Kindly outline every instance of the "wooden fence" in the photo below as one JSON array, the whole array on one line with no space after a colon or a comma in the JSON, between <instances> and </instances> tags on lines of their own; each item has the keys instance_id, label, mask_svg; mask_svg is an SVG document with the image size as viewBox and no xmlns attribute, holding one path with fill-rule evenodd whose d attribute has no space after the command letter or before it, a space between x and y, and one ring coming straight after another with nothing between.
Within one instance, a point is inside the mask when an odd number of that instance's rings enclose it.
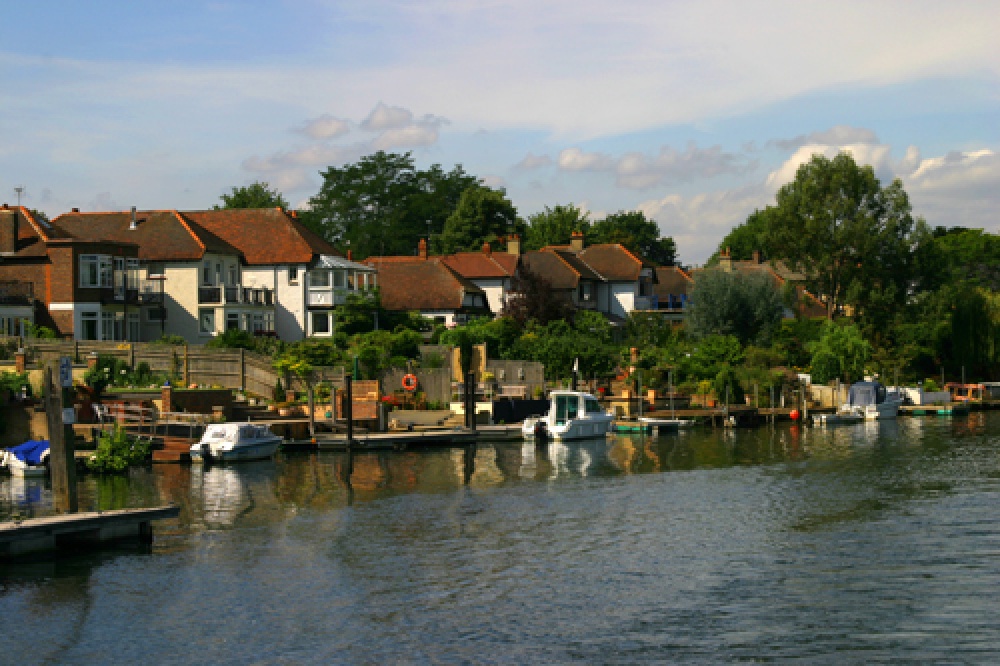
<instances>
[{"instance_id":1,"label":"wooden fence","mask_svg":"<svg viewBox=\"0 0 1000 666\"><path fill-rule=\"evenodd\" d=\"M154 373L161 373L173 378L184 386L191 384L208 385L242 390L254 395L271 397L279 379L286 390L306 391L306 382L297 376L282 376L273 366L273 358L240 349L217 349L196 345L172 345L102 341L75 341L26 338L23 342L27 364L54 365L64 355L81 364L92 354L120 358L132 368L145 362ZM314 370L315 381L341 386L345 375L343 367L319 367Z\"/></svg>"}]
</instances>

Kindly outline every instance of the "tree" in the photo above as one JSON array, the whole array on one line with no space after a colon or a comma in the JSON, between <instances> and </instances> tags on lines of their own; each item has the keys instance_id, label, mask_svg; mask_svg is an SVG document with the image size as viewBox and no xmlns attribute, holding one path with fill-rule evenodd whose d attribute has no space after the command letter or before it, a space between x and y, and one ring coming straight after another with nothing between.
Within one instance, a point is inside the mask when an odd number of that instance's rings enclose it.
<instances>
[{"instance_id":1,"label":"tree","mask_svg":"<svg viewBox=\"0 0 1000 666\"><path fill-rule=\"evenodd\" d=\"M455 209L447 219L437 245L442 253L448 254L460 251L475 251L480 249L484 243L493 244L510 233L521 231L516 209L502 190L497 190L481 185L475 185L468 188L463 192Z\"/></svg>"},{"instance_id":2,"label":"tree","mask_svg":"<svg viewBox=\"0 0 1000 666\"><path fill-rule=\"evenodd\" d=\"M724 271L720 269L705 269L696 274L688 320L688 329L697 337L712 335L733 335L743 344L751 343L766 344L781 320L783 311L781 294L770 277L761 273L744 274Z\"/></svg>"},{"instance_id":3,"label":"tree","mask_svg":"<svg viewBox=\"0 0 1000 666\"><path fill-rule=\"evenodd\" d=\"M672 238L661 237L659 227L655 221L647 219L644 213L637 211L621 211L608 216L591 227L588 240L589 243L618 243L656 265L670 266L676 262L676 247Z\"/></svg>"},{"instance_id":4,"label":"tree","mask_svg":"<svg viewBox=\"0 0 1000 666\"><path fill-rule=\"evenodd\" d=\"M456 208L462 192L480 181L457 166L447 173L437 164L424 171L416 169L411 153L399 154L380 151L341 167L330 167L322 173L324 181L319 193L310 199L310 211L303 215L303 222L327 240L346 249L350 248L357 260L374 255L413 254L420 238L441 233L448 217Z\"/></svg>"},{"instance_id":5,"label":"tree","mask_svg":"<svg viewBox=\"0 0 1000 666\"><path fill-rule=\"evenodd\" d=\"M736 227L722 240L717 251L708 262L713 263L722 250L728 249L733 260L751 260L755 251L760 251L769 256L768 248L770 224L768 217L773 214L774 208L762 210L756 210L748 216L747 221Z\"/></svg>"},{"instance_id":6,"label":"tree","mask_svg":"<svg viewBox=\"0 0 1000 666\"><path fill-rule=\"evenodd\" d=\"M528 219L528 224L525 234L524 249L529 250L537 250L550 245L565 245L570 242L571 234L576 231L586 233L590 228L589 214L584 212L572 204L558 205L553 208L546 206L543 212L533 214Z\"/></svg>"},{"instance_id":7,"label":"tree","mask_svg":"<svg viewBox=\"0 0 1000 666\"><path fill-rule=\"evenodd\" d=\"M546 324L551 321L568 319L572 316L573 308L572 303L558 293L554 292L549 282L540 276L530 271L523 264L511 284L510 296L503 308L502 315L513 319L523 326L530 321Z\"/></svg>"},{"instance_id":8,"label":"tree","mask_svg":"<svg viewBox=\"0 0 1000 666\"><path fill-rule=\"evenodd\" d=\"M872 356L872 347L864 338L859 328L853 324L845 324L829 321L824 324L823 331L819 340L811 345L812 349L811 371L813 382L821 384L839 378L849 383L859 380L863 377L866 364Z\"/></svg>"},{"instance_id":9,"label":"tree","mask_svg":"<svg viewBox=\"0 0 1000 666\"><path fill-rule=\"evenodd\" d=\"M795 180L782 187L777 194L776 205L763 211L768 227L768 245L774 258L785 258L792 268L803 271L808 277L809 288L826 299L829 319L848 305L856 317L875 316L873 309L903 306L914 272L913 252L917 225L911 216L909 200L899 180L883 188L870 166L859 167L849 154L842 153L831 160L819 154L798 169Z\"/></svg>"},{"instance_id":10,"label":"tree","mask_svg":"<svg viewBox=\"0 0 1000 666\"><path fill-rule=\"evenodd\" d=\"M255 182L247 186L233 187L231 193L221 195L223 206L216 205L212 207L216 210L231 209L243 209L272 208L279 207L286 210L289 205L280 192L275 189L271 189L268 182Z\"/></svg>"}]
</instances>

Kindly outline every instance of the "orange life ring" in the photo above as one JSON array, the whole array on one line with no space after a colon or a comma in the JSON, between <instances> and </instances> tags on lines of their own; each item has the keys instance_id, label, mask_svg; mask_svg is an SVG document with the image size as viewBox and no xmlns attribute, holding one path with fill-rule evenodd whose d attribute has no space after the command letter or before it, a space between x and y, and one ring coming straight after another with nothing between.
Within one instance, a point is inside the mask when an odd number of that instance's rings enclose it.
<instances>
[{"instance_id":1,"label":"orange life ring","mask_svg":"<svg viewBox=\"0 0 1000 666\"><path fill-rule=\"evenodd\" d=\"M418 382L417 377L413 374L405 374L402 379L402 387L407 391L411 392L416 390Z\"/></svg>"}]
</instances>

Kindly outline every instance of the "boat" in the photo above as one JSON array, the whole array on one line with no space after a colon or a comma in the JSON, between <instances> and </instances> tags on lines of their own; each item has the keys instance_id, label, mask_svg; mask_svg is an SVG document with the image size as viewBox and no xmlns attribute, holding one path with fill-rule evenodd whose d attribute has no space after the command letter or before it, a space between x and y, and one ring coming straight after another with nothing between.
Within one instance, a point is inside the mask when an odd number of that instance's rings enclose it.
<instances>
[{"instance_id":1,"label":"boat","mask_svg":"<svg viewBox=\"0 0 1000 666\"><path fill-rule=\"evenodd\" d=\"M273 457L282 441L280 437L272 433L267 425L244 423L209 424L200 441L191 446L190 451L193 461L228 462L269 459Z\"/></svg>"},{"instance_id":2,"label":"boat","mask_svg":"<svg viewBox=\"0 0 1000 666\"><path fill-rule=\"evenodd\" d=\"M526 419L522 425L522 436L529 439L552 439L561 440L593 438L605 436L611 429L614 416L605 410L595 396L589 393L569 390L550 391L548 412L543 417Z\"/></svg>"},{"instance_id":3,"label":"boat","mask_svg":"<svg viewBox=\"0 0 1000 666\"><path fill-rule=\"evenodd\" d=\"M38 477L45 476L48 472L48 460L50 452L50 445L49 440L30 440L18 446L3 450L0 454L0 466L6 467L12 476L27 477Z\"/></svg>"},{"instance_id":4,"label":"boat","mask_svg":"<svg viewBox=\"0 0 1000 666\"><path fill-rule=\"evenodd\" d=\"M695 425L695 421L688 419L649 417L639 417L637 421L664 432L669 431L673 431Z\"/></svg>"},{"instance_id":5,"label":"boat","mask_svg":"<svg viewBox=\"0 0 1000 666\"><path fill-rule=\"evenodd\" d=\"M897 417L899 409L903 402L902 396L896 391L890 391L878 381L861 381L851 385L848 395L848 401L838 410L837 414L857 414L866 420L888 419Z\"/></svg>"},{"instance_id":6,"label":"boat","mask_svg":"<svg viewBox=\"0 0 1000 666\"><path fill-rule=\"evenodd\" d=\"M847 410L849 411L839 410L838 412L826 414L817 414L813 416L813 424L817 426L828 426L852 424L860 422L864 420L864 415L856 410Z\"/></svg>"}]
</instances>

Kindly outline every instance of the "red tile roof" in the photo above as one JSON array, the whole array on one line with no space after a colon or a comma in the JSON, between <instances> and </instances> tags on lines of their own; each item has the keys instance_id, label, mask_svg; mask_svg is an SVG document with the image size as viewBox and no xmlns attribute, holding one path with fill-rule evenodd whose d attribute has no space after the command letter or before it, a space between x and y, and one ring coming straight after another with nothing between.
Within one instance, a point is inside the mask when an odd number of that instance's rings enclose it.
<instances>
[{"instance_id":1,"label":"red tile roof","mask_svg":"<svg viewBox=\"0 0 1000 666\"><path fill-rule=\"evenodd\" d=\"M242 251L248 265L295 264L310 263L320 255L342 256L334 247L304 226L297 218L280 208L260 209L232 209L182 212L183 216L196 223Z\"/></svg>"},{"instance_id":2,"label":"red tile roof","mask_svg":"<svg viewBox=\"0 0 1000 666\"><path fill-rule=\"evenodd\" d=\"M453 270L464 277L472 279L479 278L504 278L511 277L515 274L518 260L518 256L502 252L495 253L479 252L461 252L450 255L443 256L442 260Z\"/></svg>"},{"instance_id":3,"label":"red tile roof","mask_svg":"<svg viewBox=\"0 0 1000 666\"><path fill-rule=\"evenodd\" d=\"M401 311L415 310L426 311L458 310L463 307L463 298L466 293L484 293L480 288L451 269L439 258L422 259L417 257L407 257L408 261L399 261L397 257L388 258L372 257L362 262L377 268L382 305L388 310Z\"/></svg>"},{"instance_id":4,"label":"red tile roof","mask_svg":"<svg viewBox=\"0 0 1000 666\"><path fill-rule=\"evenodd\" d=\"M551 251L530 251L521 256L522 263L526 270L548 282L553 290L577 289L581 275L579 271L566 261L562 253Z\"/></svg>"},{"instance_id":5,"label":"red tile roof","mask_svg":"<svg viewBox=\"0 0 1000 666\"><path fill-rule=\"evenodd\" d=\"M644 264L642 260L623 246L617 243L591 245L576 255L596 272L609 281L620 281L632 282L638 280Z\"/></svg>"},{"instance_id":6,"label":"red tile roof","mask_svg":"<svg viewBox=\"0 0 1000 666\"><path fill-rule=\"evenodd\" d=\"M693 287L693 279L688 274L678 267L669 266L655 268L657 279L653 286L653 293L659 297L662 301L666 301L667 297L671 295L676 296L690 293Z\"/></svg>"},{"instance_id":7,"label":"red tile roof","mask_svg":"<svg viewBox=\"0 0 1000 666\"><path fill-rule=\"evenodd\" d=\"M180 261L201 259L206 252L222 254L241 255L240 251L225 241L173 210L157 211L136 211L137 222L136 229L130 229L131 212L66 213L56 218L52 224L73 237L81 240L129 242L139 246L139 258L152 261Z\"/></svg>"}]
</instances>

